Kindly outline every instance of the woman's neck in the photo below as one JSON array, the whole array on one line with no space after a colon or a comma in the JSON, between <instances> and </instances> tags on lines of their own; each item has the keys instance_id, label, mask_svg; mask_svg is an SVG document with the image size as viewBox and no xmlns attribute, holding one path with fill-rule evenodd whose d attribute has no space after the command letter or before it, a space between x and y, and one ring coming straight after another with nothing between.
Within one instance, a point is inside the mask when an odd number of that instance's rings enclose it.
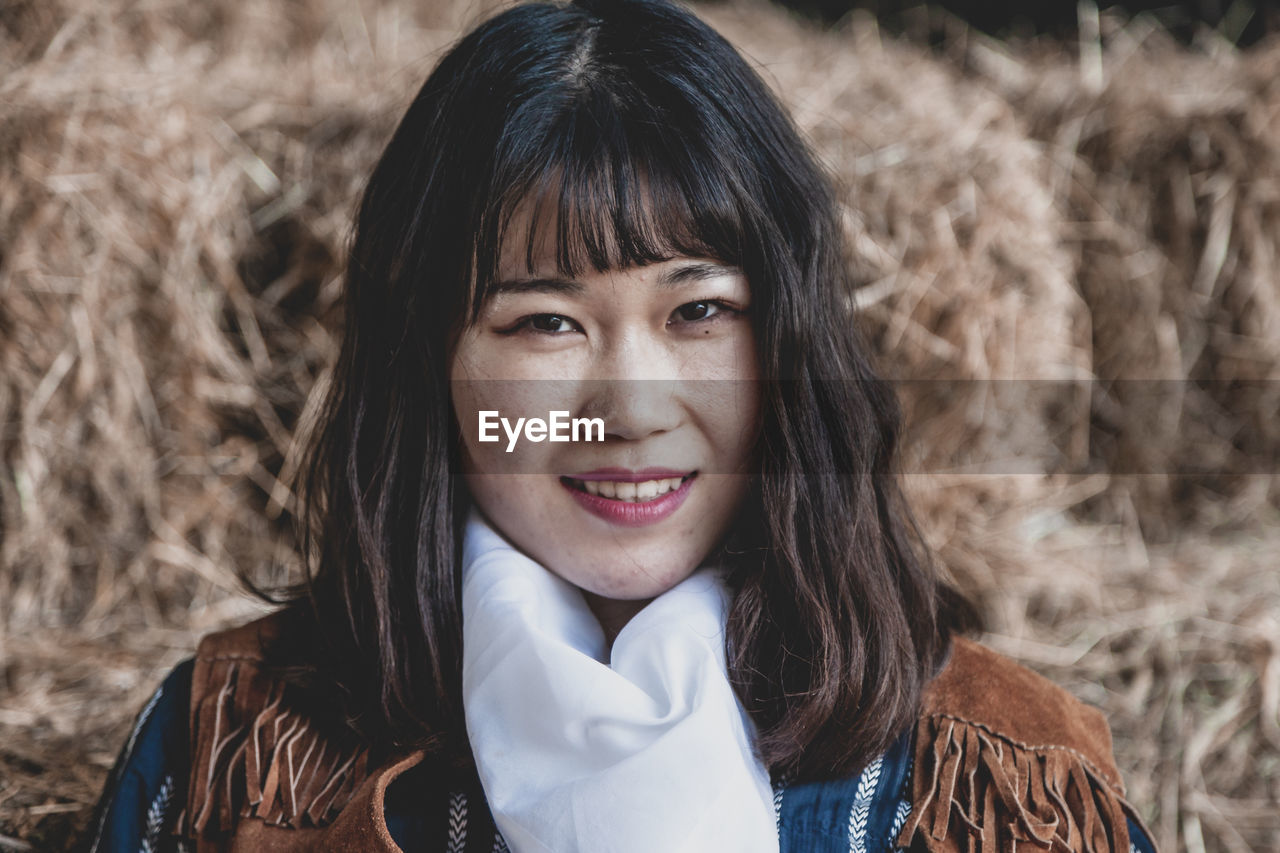
<instances>
[{"instance_id":1,"label":"woman's neck","mask_svg":"<svg viewBox=\"0 0 1280 853\"><path fill-rule=\"evenodd\" d=\"M611 651L614 640L629 620L653 599L622 600L606 598L590 592L583 590L583 596L592 612L600 623L605 635L605 653L607 657Z\"/></svg>"}]
</instances>

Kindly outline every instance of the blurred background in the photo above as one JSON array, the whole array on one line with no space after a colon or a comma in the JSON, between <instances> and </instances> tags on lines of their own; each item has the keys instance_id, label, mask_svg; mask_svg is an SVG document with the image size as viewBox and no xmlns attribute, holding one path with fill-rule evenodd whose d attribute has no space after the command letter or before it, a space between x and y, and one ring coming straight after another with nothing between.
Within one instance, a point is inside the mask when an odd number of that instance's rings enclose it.
<instances>
[{"instance_id":1,"label":"blurred background","mask_svg":"<svg viewBox=\"0 0 1280 853\"><path fill-rule=\"evenodd\" d=\"M849 295L886 375L901 379L909 420L904 476L932 546L988 619L986 641L1106 711L1130 793L1166 852L1280 850L1280 107L1280 41L1275 13L1246 3L904 3L795 0L791 9L754 0L727 0L694 8L743 50L789 107L838 182L857 290ZM0 851L65 849L84 825L136 711L201 634L263 612L234 582L236 566L270 582L296 571L291 482L297 459L296 432L336 346L339 278L348 226L363 180L416 89L450 41L498 7L494 3L307 0L10 0L0 4ZM1021 453L1048 438L1058 457Z\"/></svg>"}]
</instances>

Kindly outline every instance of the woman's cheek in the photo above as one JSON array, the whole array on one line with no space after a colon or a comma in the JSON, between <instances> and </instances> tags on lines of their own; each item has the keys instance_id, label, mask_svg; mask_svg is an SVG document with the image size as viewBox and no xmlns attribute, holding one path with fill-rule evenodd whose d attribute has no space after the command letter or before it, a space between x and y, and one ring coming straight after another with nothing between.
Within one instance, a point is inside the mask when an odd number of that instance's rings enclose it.
<instances>
[{"instance_id":1,"label":"woman's cheek","mask_svg":"<svg viewBox=\"0 0 1280 853\"><path fill-rule=\"evenodd\" d=\"M480 510L505 534L518 541L526 538L534 531L545 528L545 521L542 516L548 506L545 494L539 495L539 491L546 489L545 478L505 474L468 473L466 477L468 489Z\"/></svg>"},{"instance_id":2,"label":"woman's cheek","mask_svg":"<svg viewBox=\"0 0 1280 853\"><path fill-rule=\"evenodd\" d=\"M567 446L562 442L552 441L553 413L560 412L562 420L575 410L576 383L553 379L469 379L454 381L452 387L455 415L470 462L468 470L494 474L559 474L552 463L557 449Z\"/></svg>"}]
</instances>

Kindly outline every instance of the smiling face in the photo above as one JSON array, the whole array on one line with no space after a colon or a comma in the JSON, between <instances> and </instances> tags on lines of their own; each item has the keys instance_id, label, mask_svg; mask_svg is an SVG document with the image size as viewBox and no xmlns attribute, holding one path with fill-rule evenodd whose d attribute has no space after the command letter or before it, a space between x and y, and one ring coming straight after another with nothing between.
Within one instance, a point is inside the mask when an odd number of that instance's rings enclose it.
<instances>
[{"instance_id":1,"label":"smiling face","mask_svg":"<svg viewBox=\"0 0 1280 853\"><path fill-rule=\"evenodd\" d=\"M547 245L526 268L523 238L505 241L495 285L476 322L460 332L450 364L452 402L463 441L465 479L476 505L509 540L556 574L580 588L610 637L647 601L676 585L701 564L726 534L748 490L760 406L756 347L749 313L752 292L742 271L705 258L678 257L648 265L561 278ZM548 419L549 412L568 412L568 418L600 418L604 424L603 441L533 442L523 436L512 445L501 426L497 442L480 442L479 411L494 411L514 425L518 417Z\"/></svg>"}]
</instances>

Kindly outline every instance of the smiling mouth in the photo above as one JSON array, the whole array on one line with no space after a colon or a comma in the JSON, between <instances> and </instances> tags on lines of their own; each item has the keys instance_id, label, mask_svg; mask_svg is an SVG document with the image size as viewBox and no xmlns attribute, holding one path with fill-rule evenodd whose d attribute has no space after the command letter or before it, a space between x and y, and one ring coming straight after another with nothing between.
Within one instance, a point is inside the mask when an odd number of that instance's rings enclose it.
<instances>
[{"instance_id":1,"label":"smiling mouth","mask_svg":"<svg viewBox=\"0 0 1280 853\"><path fill-rule=\"evenodd\" d=\"M656 500L669 493L678 489L683 483L698 475L695 471L682 477L661 478L637 482L601 480L580 480L569 477L560 477L561 481L575 490L594 496L626 503L644 503Z\"/></svg>"}]
</instances>

